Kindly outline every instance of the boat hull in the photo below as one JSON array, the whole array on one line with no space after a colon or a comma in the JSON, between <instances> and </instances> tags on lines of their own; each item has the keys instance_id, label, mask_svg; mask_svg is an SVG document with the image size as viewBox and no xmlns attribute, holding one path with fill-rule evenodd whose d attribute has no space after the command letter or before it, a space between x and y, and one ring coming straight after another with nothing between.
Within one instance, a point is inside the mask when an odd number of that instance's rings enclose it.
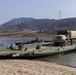
<instances>
[{"instance_id":1,"label":"boat hull","mask_svg":"<svg viewBox=\"0 0 76 75\"><path fill-rule=\"evenodd\" d=\"M40 51L42 50L36 52L34 51L33 53L23 54L19 56L22 58L32 59L35 58L44 57L52 55L54 55L62 53L66 53L74 51L76 51L76 49L75 45L71 45L73 46L60 47L56 49L56 48L52 50L52 49L44 51ZM60 49L60 50L59 51L59 49Z\"/></svg>"},{"instance_id":2,"label":"boat hull","mask_svg":"<svg viewBox=\"0 0 76 75\"><path fill-rule=\"evenodd\" d=\"M33 44L28 44L27 47L32 47L30 49L27 49L27 51L12 51L8 49L8 51L6 51L6 48L2 47L0 49L2 49L2 51L0 51L0 59L23 59L26 58L26 59L33 59L33 58L45 57L45 56L55 55L55 54L59 54L59 53L67 53L67 52L74 51L76 50L76 45L74 44L69 46L63 46L63 47L55 47L55 46L50 46L47 42L46 45L43 45L40 49L33 48ZM36 46L36 44L34 44L34 46ZM3 50L5 50L4 52ZM33 50L32 49L33 49ZM32 51L31 51L32 50Z\"/></svg>"}]
</instances>

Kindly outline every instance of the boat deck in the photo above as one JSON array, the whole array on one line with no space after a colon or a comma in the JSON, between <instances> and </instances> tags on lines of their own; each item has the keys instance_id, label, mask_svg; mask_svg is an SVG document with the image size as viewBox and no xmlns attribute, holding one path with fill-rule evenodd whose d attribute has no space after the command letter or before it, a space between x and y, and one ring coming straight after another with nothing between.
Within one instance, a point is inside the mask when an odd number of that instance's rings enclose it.
<instances>
[{"instance_id":1,"label":"boat deck","mask_svg":"<svg viewBox=\"0 0 76 75\"><path fill-rule=\"evenodd\" d=\"M9 55L11 54L12 56L16 56L25 55L31 53L35 54L33 55L38 55L51 54L63 52L71 50L76 49L76 45L75 44L73 45L61 47L52 46L51 42L47 42L49 43L37 43L29 44L25 44L22 49L23 50L18 50L18 46L14 46L14 49L16 50L12 50L8 47L6 47L0 46L0 55L6 55L4 56ZM36 49L37 44L38 45L40 45L40 49ZM27 48L27 50L24 49Z\"/></svg>"}]
</instances>

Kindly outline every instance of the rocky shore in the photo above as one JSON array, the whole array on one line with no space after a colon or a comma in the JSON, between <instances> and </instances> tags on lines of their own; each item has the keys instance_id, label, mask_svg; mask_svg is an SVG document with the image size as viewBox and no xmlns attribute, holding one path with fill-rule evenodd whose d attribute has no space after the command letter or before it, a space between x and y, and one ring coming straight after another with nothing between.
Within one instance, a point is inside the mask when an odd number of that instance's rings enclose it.
<instances>
[{"instance_id":1,"label":"rocky shore","mask_svg":"<svg viewBox=\"0 0 76 75\"><path fill-rule=\"evenodd\" d=\"M60 65L53 63L39 61L31 60L0 60L0 75L76 75L76 68L69 67L61 65Z\"/></svg>"}]
</instances>

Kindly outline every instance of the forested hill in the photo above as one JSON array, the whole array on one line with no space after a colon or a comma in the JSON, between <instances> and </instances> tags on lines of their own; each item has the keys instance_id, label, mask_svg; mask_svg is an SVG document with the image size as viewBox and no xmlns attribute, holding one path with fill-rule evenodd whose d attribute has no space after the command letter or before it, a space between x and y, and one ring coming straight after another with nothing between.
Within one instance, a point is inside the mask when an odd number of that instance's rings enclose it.
<instances>
[{"instance_id":1,"label":"forested hill","mask_svg":"<svg viewBox=\"0 0 76 75\"><path fill-rule=\"evenodd\" d=\"M74 29L72 28L76 29L76 18L68 18L59 20L51 19L41 19L27 18L16 18L14 19L13 19L1 25L0 28L9 28L22 29L35 29L40 30L47 29L51 29L64 28L70 28Z\"/></svg>"}]
</instances>

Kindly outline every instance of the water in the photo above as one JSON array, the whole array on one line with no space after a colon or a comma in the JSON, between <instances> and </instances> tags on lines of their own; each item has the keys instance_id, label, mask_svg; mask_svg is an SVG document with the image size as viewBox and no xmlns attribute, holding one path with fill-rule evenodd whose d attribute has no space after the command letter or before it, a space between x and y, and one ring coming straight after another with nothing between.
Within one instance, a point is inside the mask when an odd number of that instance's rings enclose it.
<instances>
[{"instance_id":1,"label":"water","mask_svg":"<svg viewBox=\"0 0 76 75\"><path fill-rule=\"evenodd\" d=\"M2 42L4 46L7 46L11 44L12 43L13 44L19 42L25 42L37 39L34 37L11 37L13 38L9 37L10 38L6 37L2 37L2 39L0 36L0 45ZM38 38L41 39L51 41L51 38Z\"/></svg>"},{"instance_id":2,"label":"water","mask_svg":"<svg viewBox=\"0 0 76 75\"><path fill-rule=\"evenodd\" d=\"M20 42L24 42L32 40L30 39L35 39L33 38L27 38L29 37L26 38L22 37L24 38L16 37L18 38L13 38L4 37L0 38L0 40L1 44L3 41L3 45L6 46L11 45L9 44L13 43L17 42L15 43Z\"/></svg>"},{"instance_id":3,"label":"water","mask_svg":"<svg viewBox=\"0 0 76 75\"><path fill-rule=\"evenodd\" d=\"M66 54L64 53L56 55L46 57L42 58L40 58L36 59L36 60L48 62L52 62L60 64L68 65L71 66L76 67L76 51L72 52ZM28 37L24 38L26 37L17 37L13 38L3 37L1 38L0 39L0 43L3 42L3 45L6 46L7 46L12 43L19 42L24 42L33 40L37 39L34 37L30 37L32 38ZM39 39L47 40L51 41L51 38L41 38Z\"/></svg>"},{"instance_id":4,"label":"water","mask_svg":"<svg viewBox=\"0 0 76 75\"><path fill-rule=\"evenodd\" d=\"M36 59L36 60L48 62L53 62L54 63L66 65L74 67L76 67L76 51L73 51L75 52L71 52L66 54L65 53L51 56L46 57L42 58L40 58Z\"/></svg>"}]
</instances>

